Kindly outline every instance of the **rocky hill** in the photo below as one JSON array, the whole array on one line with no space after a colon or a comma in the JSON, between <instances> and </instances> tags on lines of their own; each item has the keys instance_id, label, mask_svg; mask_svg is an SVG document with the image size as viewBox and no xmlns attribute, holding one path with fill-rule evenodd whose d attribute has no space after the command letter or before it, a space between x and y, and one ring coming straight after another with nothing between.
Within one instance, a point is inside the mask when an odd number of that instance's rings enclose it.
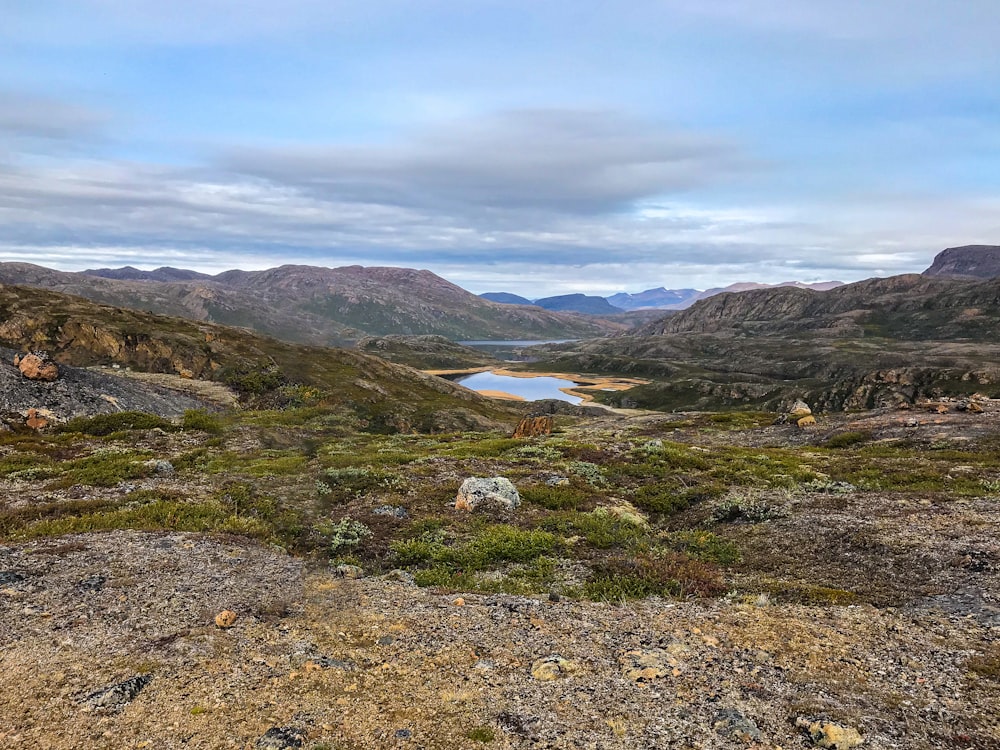
<instances>
[{"instance_id":1,"label":"rocky hill","mask_svg":"<svg viewBox=\"0 0 1000 750\"><path fill-rule=\"evenodd\" d=\"M215 276L186 281L160 281L155 278L121 279L55 271L30 264L0 264L0 283L34 286L73 294L106 304L246 328L289 341L325 345L341 343L367 335L404 334L408 335L435 334L458 340L487 339L559 339L602 335L621 328L612 323L530 307L504 305L480 298L427 271L396 268L367 268L356 266L334 269L305 266L288 266L256 272L230 271Z\"/></svg>"},{"instance_id":2,"label":"rocky hill","mask_svg":"<svg viewBox=\"0 0 1000 750\"><path fill-rule=\"evenodd\" d=\"M945 249L935 257L931 266L922 273L929 276L981 279L1000 277L1000 246L976 245L971 245Z\"/></svg>"},{"instance_id":3,"label":"rocky hill","mask_svg":"<svg viewBox=\"0 0 1000 750\"><path fill-rule=\"evenodd\" d=\"M104 278L122 280L156 281L163 282L186 281L211 278L210 275L186 269L178 269L170 267L162 267L149 271L137 269L131 266L127 266L115 269L106 268L96 269L89 269L81 272L86 275Z\"/></svg>"},{"instance_id":4,"label":"rocky hill","mask_svg":"<svg viewBox=\"0 0 1000 750\"><path fill-rule=\"evenodd\" d=\"M393 430L428 429L483 423L506 413L504 407L451 383L358 351L291 344L239 329L96 304L78 297L28 287L0 286L0 344L21 351L44 349L60 364L78 366L109 365L222 382L236 389L248 403L324 403L375 429Z\"/></svg>"},{"instance_id":5,"label":"rocky hill","mask_svg":"<svg viewBox=\"0 0 1000 750\"><path fill-rule=\"evenodd\" d=\"M873 279L846 285L824 292L792 287L776 287L731 294L722 294L700 301L685 311L633 330L626 335L643 336L688 333L729 332L741 334L781 335L808 332L814 335L845 337L880 336L910 340L991 339L1000 319L1000 281L990 280L971 283L918 275L904 275L881 279Z\"/></svg>"},{"instance_id":6,"label":"rocky hill","mask_svg":"<svg viewBox=\"0 0 1000 750\"><path fill-rule=\"evenodd\" d=\"M502 292L490 292L479 295L479 296L490 301L506 304L525 305L534 305L533 301L524 297L512 293Z\"/></svg>"}]
</instances>

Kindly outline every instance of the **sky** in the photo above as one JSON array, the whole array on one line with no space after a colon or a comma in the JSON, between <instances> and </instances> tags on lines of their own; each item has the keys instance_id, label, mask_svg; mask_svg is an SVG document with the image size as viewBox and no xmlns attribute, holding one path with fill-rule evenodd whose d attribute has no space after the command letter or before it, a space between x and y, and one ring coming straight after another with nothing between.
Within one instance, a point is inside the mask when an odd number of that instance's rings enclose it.
<instances>
[{"instance_id":1,"label":"sky","mask_svg":"<svg viewBox=\"0 0 1000 750\"><path fill-rule=\"evenodd\" d=\"M657 287L702 289L737 282L854 280L923 270L943 247L1000 243L1000 4L994 0L631 0L612 3L586 0L0 0L0 261L24 261L61 269L167 265L211 272L283 265L386 265L429 269L474 292L511 291L531 298L577 292L602 295Z\"/></svg>"}]
</instances>

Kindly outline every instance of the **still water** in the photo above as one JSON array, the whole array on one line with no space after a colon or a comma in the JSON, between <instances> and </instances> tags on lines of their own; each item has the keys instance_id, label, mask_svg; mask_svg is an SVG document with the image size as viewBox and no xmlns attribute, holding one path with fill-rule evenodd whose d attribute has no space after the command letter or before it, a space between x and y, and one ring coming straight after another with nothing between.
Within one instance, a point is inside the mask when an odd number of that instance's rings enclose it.
<instances>
[{"instance_id":1,"label":"still water","mask_svg":"<svg viewBox=\"0 0 1000 750\"><path fill-rule=\"evenodd\" d=\"M582 403L582 398L561 392L560 388L570 388L578 384L571 380L549 376L527 377L515 377L497 374L489 371L459 377L454 381L474 391L500 391L519 396L529 401L544 399L556 399L576 404Z\"/></svg>"}]
</instances>

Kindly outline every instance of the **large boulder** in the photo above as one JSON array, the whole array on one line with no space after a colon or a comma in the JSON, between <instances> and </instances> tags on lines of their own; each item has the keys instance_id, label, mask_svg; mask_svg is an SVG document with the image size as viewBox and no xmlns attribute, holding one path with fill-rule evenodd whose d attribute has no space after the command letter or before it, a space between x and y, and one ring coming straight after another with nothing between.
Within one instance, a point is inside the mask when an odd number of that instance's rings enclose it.
<instances>
[{"instance_id":1,"label":"large boulder","mask_svg":"<svg viewBox=\"0 0 1000 750\"><path fill-rule=\"evenodd\" d=\"M30 380L51 382L56 380L59 376L58 366L43 353L33 352L15 359L15 363L24 377Z\"/></svg>"},{"instance_id":2,"label":"large boulder","mask_svg":"<svg viewBox=\"0 0 1000 750\"><path fill-rule=\"evenodd\" d=\"M455 502L455 508L459 510L473 511L482 506L494 506L504 510L512 510L518 507L521 501L516 487L507 479L503 477L480 478L476 477L471 477L464 480L458 492Z\"/></svg>"},{"instance_id":3,"label":"large boulder","mask_svg":"<svg viewBox=\"0 0 1000 750\"><path fill-rule=\"evenodd\" d=\"M514 438L521 438L542 436L551 434L553 429L553 417L550 415L540 415L536 416L529 416L522 419L517 426L512 436Z\"/></svg>"}]
</instances>

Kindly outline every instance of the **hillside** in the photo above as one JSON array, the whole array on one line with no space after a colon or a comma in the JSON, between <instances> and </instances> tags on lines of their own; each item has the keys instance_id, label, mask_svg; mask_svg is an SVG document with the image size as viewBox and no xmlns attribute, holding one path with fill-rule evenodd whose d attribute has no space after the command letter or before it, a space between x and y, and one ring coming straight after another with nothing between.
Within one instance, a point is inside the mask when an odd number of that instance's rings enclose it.
<instances>
[{"instance_id":1,"label":"hillside","mask_svg":"<svg viewBox=\"0 0 1000 750\"><path fill-rule=\"evenodd\" d=\"M982 279L1000 277L1000 246L973 245L947 248L935 257L930 267L922 273L927 276Z\"/></svg>"},{"instance_id":2,"label":"hillside","mask_svg":"<svg viewBox=\"0 0 1000 750\"><path fill-rule=\"evenodd\" d=\"M484 300L427 271L395 268L366 268L356 266L334 269L305 266L288 266L256 272L230 271L208 278L186 281L126 280L55 271L29 264L0 264L0 283L34 286L72 294L107 304L247 328L288 341L324 345L337 344L369 334L442 335L455 340L486 339L557 339L602 335L616 330L615 324L528 307L505 305Z\"/></svg>"},{"instance_id":3,"label":"hillside","mask_svg":"<svg viewBox=\"0 0 1000 750\"><path fill-rule=\"evenodd\" d=\"M0 285L0 344L21 351L40 349L50 352L57 362L74 366L117 365L143 371L178 374L186 378L216 380L234 387L251 404L317 403L336 409L372 430L434 429L481 423L510 414L504 407L445 381L358 351L291 344L239 329L96 304L82 298L33 288Z\"/></svg>"},{"instance_id":4,"label":"hillside","mask_svg":"<svg viewBox=\"0 0 1000 750\"><path fill-rule=\"evenodd\" d=\"M721 294L698 302L686 310L631 331L627 335L643 336L688 333L729 332L743 334L782 335L808 332L814 335L845 337L880 336L910 340L992 339L1000 318L1000 280L965 282L918 275L903 275L881 279L873 279L846 285L824 292L792 287L775 287L732 294Z\"/></svg>"}]
</instances>

